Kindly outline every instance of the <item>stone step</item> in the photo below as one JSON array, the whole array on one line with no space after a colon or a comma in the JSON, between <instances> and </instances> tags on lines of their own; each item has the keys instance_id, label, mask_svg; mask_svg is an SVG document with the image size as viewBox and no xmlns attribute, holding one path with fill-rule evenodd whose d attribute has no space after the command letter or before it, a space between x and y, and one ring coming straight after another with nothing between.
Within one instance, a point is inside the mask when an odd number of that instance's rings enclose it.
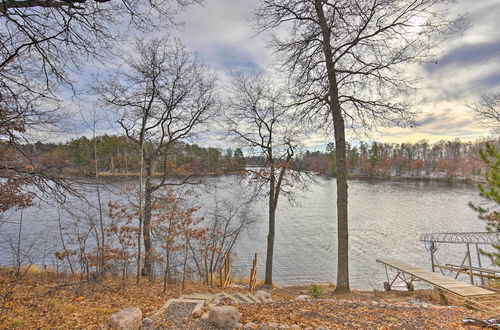
<instances>
[{"instance_id":1,"label":"stone step","mask_svg":"<svg viewBox=\"0 0 500 330\"><path fill-rule=\"evenodd\" d=\"M248 299L245 299L245 297L238 293L234 293L236 294L232 294L231 297L233 297L235 301L244 303L248 303Z\"/></svg>"},{"instance_id":2,"label":"stone step","mask_svg":"<svg viewBox=\"0 0 500 330\"><path fill-rule=\"evenodd\" d=\"M218 293L214 295L214 299L218 299L220 300L224 298L229 298L230 300L230 295L225 292L221 292L219 293Z\"/></svg>"},{"instance_id":3,"label":"stone step","mask_svg":"<svg viewBox=\"0 0 500 330\"><path fill-rule=\"evenodd\" d=\"M179 298L187 299L204 300L206 305L212 302L214 298L214 295L210 294L185 294L187 295L183 295Z\"/></svg>"},{"instance_id":4,"label":"stone step","mask_svg":"<svg viewBox=\"0 0 500 330\"><path fill-rule=\"evenodd\" d=\"M244 294L239 292L232 295L235 296L236 296L242 300L247 303L255 303L255 301L246 294Z\"/></svg>"},{"instance_id":5,"label":"stone step","mask_svg":"<svg viewBox=\"0 0 500 330\"><path fill-rule=\"evenodd\" d=\"M166 303L150 317L153 318L161 318L162 316L168 308L169 307L177 303L191 303L196 304L193 309L193 311L197 309L202 309L205 304L205 300L193 299L175 298L177 299L168 299Z\"/></svg>"},{"instance_id":6,"label":"stone step","mask_svg":"<svg viewBox=\"0 0 500 330\"><path fill-rule=\"evenodd\" d=\"M218 300L226 299L231 300L236 302L253 303L269 303L274 301L271 299L257 296L252 293L247 293L237 292L233 294L229 294L225 292L221 292L214 295L212 299L220 299Z\"/></svg>"},{"instance_id":7,"label":"stone step","mask_svg":"<svg viewBox=\"0 0 500 330\"><path fill-rule=\"evenodd\" d=\"M246 294L257 303L261 303L265 302L264 300L257 296L251 293Z\"/></svg>"}]
</instances>

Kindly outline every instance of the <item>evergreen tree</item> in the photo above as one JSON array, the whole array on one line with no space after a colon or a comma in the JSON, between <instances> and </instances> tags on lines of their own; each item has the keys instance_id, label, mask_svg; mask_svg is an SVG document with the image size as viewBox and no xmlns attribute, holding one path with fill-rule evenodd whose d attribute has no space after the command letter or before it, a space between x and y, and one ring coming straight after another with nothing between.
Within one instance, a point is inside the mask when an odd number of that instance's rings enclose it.
<instances>
[{"instance_id":1,"label":"evergreen tree","mask_svg":"<svg viewBox=\"0 0 500 330\"><path fill-rule=\"evenodd\" d=\"M380 151L379 144L376 143L378 142L373 142L371 148L369 152L369 161L372 169L375 168L380 159Z\"/></svg>"},{"instance_id":2,"label":"evergreen tree","mask_svg":"<svg viewBox=\"0 0 500 330\"><path fill-rule=\"evenodd\" d=\"M480 196L488 200L487 205L474 205L473 203L469 203L470 207L474 209L478 214L479 219L486 221L486 228L488 232L500 233L500 153L493 144L487 143L484 149L480 149L479 154L481 159L485 164L488 169L485 174L485 184L477 184ZM500 245L493 245L495 252L480 251L485 255L489 257L493 265L500 266Z\"/></svg>"},{"instance_id":3,"label":"evergreen tree","mask_svg":"<svg viewBox=\"0 0 500 330\"><path fill-rule=\"evenodd\" d=\"M337 171L336 150L334 142L329 142L326 147L326 151L328 155L329 163L330 163L331 175L335 176L337 172Z\"/></svg>"},{"instance_id":4,"label":"evergreen tree","mask_svg":"<svg viewBox=\"0 0 500 330\"><path fill-rule=\"evenodd\" d=\"M237 148L234 152L233 157L238 167L238 169L244 169L246 162L243 152L241 148Z\"/></svg>"}]
</instances>

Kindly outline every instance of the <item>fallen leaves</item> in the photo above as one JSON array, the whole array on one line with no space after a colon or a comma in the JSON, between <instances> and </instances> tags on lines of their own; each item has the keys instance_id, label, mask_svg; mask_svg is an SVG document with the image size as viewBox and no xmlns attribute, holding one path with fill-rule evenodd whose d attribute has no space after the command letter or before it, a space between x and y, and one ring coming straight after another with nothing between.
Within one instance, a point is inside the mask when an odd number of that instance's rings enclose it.
<instances>
[{"instance_id":1,"label":"fallen leaves","mask_svg":"<svg viewBox=\"0 0 500 330\"><path fill-rule=\"evenodd\" d=\"M436 303L429 293L422 292L358 293L333 297L325 295L326 299L299 302L288 300L303 292L304 287L278 289L273 291L274 303L262 304L241 304L237 306L242 315L242 322L291 324L297 324L302 327L322 327L338 329L454 329L461 328L461 319L468 317L483 319L489 316L478 312L461 308L433 307L424 307L404 302L410 299L426 300L431 303ZM181 293L179 285L169 285L166 293L162 293L162 285L143 280L140 284L130 283L124 286L118 281L109 280L104 283L112 289L96 284L88 284L52 289L58 284L75 282L75 279L56 280L42 277L36 274L29 274L25 281L19 284L4 306L4 310L0 315L0 328L33 329L74 328L91 329L106 324L110 315L124 308L135 306L139 307L145 317L150 316L170 299L179 297ZM183 293L219 293L221 288L211 288L198 283L189 283ZM9 277L0 271L0 292L9 285ZM242 291L241 288L227 288L225 292ZM186 325L194 320L189 316Z\"/></svg>"},{"instance_id":2,"label":"fallen leaves","mask_svg":"<svg viewBox=\"0 0 500 330\"><path fill-rule=\"evenodd\" d=\"M146 280L142 281L139 285L132 283L123 286L120 281L109 280L104 282L111 290L97 284L87 284L53 289L56 285L75 281L70 279L62 281L42 277L36 274L31 274L23 282L19 284L4 306L4 310L0 315L0 329L8 328L31 329L35 328L46 329L60 328L64 329L81 328L88 329L97 328L101 325L105 325L111 314L127 307L136 306L140 308L144 316L150 315L162 306L169 299L181 296L180 285L169 285L166 293L162 293L162 283L153 284ZM209 292L212 289L197 283L187 283L184 293ZM8 276L0 271L0 295L9 282Z\"/></svg>"},{"instance_id":3,"label":"fallen leaves","mask_svg":"<svg viewBox=\"0 0 500 330\"><path fill-rule=\"evenodd\" d=\"M349 301L330 298L328 299L296 302L292 301L285 301L262 305L246 305L242 304L238 306L242 315L242 322L292 324L296 324L302 327L323 327L335 329L409 329L428 329L432 328L449 329L461 329L461 319L465 317L485 317L482 313L467 310L462 308L422 307L416 305L404 304L373 303L366 301Z\"/></svg>"}]
</instances>

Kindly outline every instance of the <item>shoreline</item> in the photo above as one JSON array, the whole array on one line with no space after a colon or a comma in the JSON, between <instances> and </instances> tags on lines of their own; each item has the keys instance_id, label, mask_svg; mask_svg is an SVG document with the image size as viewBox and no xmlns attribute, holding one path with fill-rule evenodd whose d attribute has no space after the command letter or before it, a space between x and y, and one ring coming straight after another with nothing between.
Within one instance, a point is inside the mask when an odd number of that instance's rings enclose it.
<instances>
[{"instance_id":1,"label":"shoreline","mask_svg":"<svg viewBox=\"0 0 500 330\"><path fill-rule=\"evenodd\" d=\"M406 181L421 182L438 182L454 184L456 183L472 185L476 185L478 183L484 183L484 180L482 176L477 178L469 177L465 178L449 177L443 178L421 177L396 176L384 175L351 174L346 175L348 180L383 181L389 181L402 182ZM190 176L195 177L214 177L228 175L244 175L248 172L245 170L234 170L230 171L212 172L188 173L177 173L170 176L172 178L178 178ZM136 178L140 176L140 172L110 172L104 171L98 173L99 177L104 179L123 178ZM91 173L77 173L69 170L68 175L81 178L95 178L95 174ZM311 172L314 174L321 177L332 179L336 177L335 175L327 174L319 172ZM152 176L154 178L161 178L164 174L156 171Z\"/></svg>"}]
</instances>

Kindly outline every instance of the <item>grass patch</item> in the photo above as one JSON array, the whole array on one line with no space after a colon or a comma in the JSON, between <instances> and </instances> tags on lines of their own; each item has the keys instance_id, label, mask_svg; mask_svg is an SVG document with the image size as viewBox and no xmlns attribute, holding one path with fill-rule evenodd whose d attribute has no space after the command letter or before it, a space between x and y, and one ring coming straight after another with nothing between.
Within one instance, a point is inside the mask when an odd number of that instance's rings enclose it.
<instances>
[{"instance_id":1,"label":"grass patch","mask_svg":"<svg viewBox=\"0 0 500 330\"><path fill-rule=\"evenodd\" d=\"M325 292L323 285L319 284L311 284L308 289L309 293L312 297L318 298L324 295L324 290Z\"/></svg>"},{"instance_id":2,"label":"grass patch","mask_svg":"<svg viewBox=\"0 0 500 330\"><path fill-rule=\"evenodd\" d=\"M11 320L10 319L9 326L11 328L19 328L24 326L26 322L23 318L15 318Z\"/></svg>"}]
</instances>

